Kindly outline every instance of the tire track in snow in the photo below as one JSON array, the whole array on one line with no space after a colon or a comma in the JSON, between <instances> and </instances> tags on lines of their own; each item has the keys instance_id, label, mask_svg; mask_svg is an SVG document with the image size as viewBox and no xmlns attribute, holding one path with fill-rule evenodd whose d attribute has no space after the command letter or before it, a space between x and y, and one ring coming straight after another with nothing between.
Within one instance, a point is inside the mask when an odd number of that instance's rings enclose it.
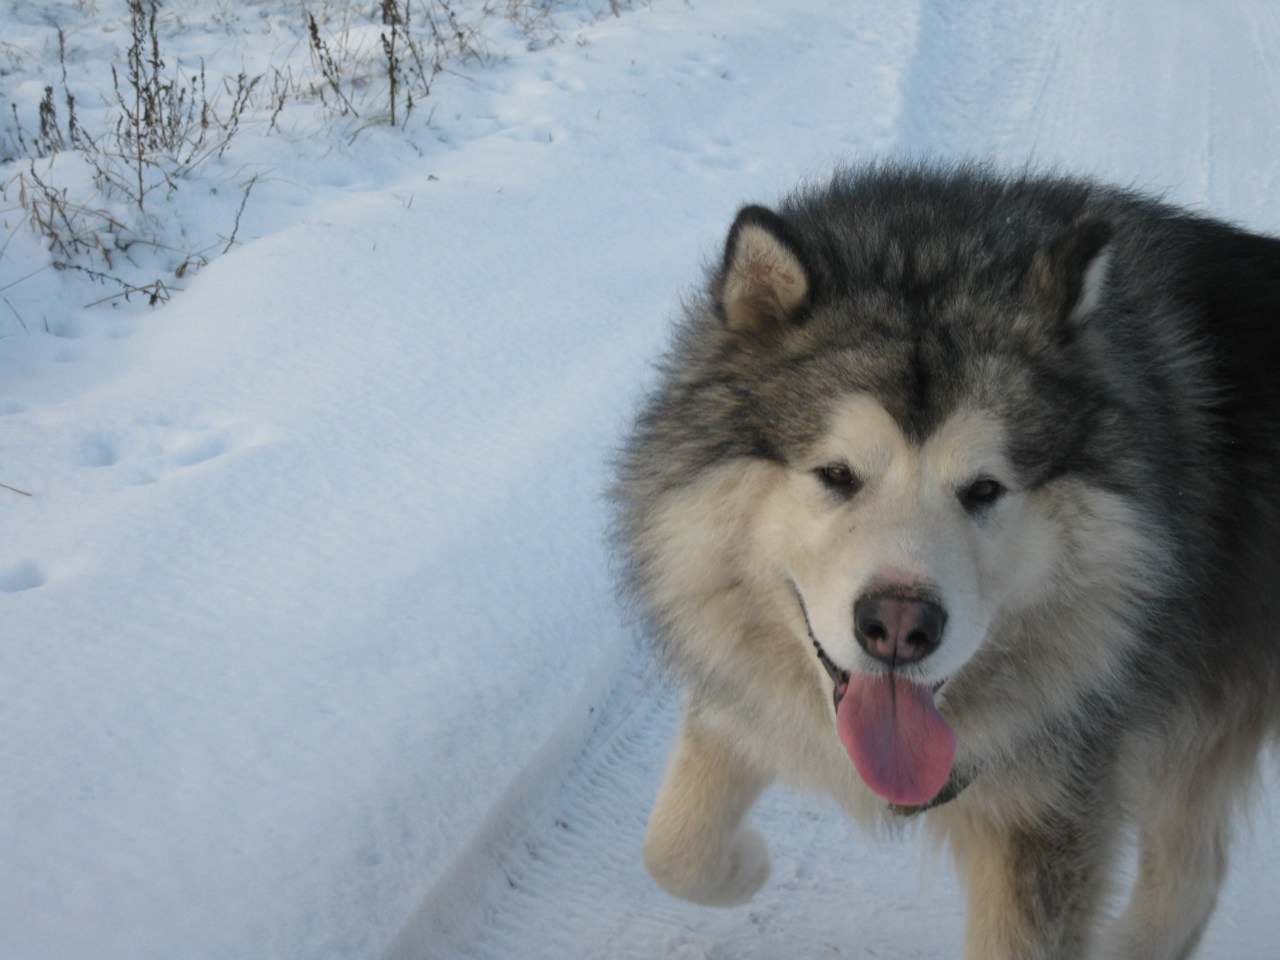
<instances>
[{"instance_id":1,"label":"tire track in snow","mask_svg":"<svg viewBox=\"0 0 1280 960\"><path fill-rule=\"evenodd\" d=\"M582 751L560 774L498 820L407 928L386 960L564 960L649 960L656 957L696 960L796 956L925 958L946 955L959 932L959 901L950 867L939 857L921 867L917 843L877 844L858 834L833 807L785 789L770 789L751 818L771 842L773 860L772 878L751 904L727 910L704 909L667 896L644 873L640 851L647 818L678 723L678 699L639 651L633 653ZM930 922L903 936L921 902L929 902Z\"/></svg>"},{"instance_id":2,"label":"tire track in snow","mask_svg":"<svg viewBox=\"0 0 1280 960\"><path fill-rule=\"evenodd\" d=\"M1066 24L1082 18L1087 4L1032 4L1011 0L982 5L960 5L941 0L927 0L921 8L915 55L904 83L902 109L898 124L898 150L908 155L989 157L1019 163L1036 155L1040 136L1037 131L1047 117Z\"/></svg>"},{"instance_id":3,"label":"tire track in snow","mask_svg":"<svg viewBox=\"0 0 1280 960\"><path fill-rule=\"evenodd\" d=\"M1280 180L1280 31L1275 4L1259 0L1215 7L1138 0L1120 5L1074 0L1061 4L1033 4L1010 0L964 7L941 0L927 0L922 7L914 57L904 81L897 144L899 152L911 156L990 159L1014 167L1026 164L1092 175L1168 195L1172 201L1200 207L1265 228L1280 222L1280 198L1274 188Z\"/></svg>"},{"instance_id":4,"label":"tire track in snow","mask_svg":"<svg viewBox=\"0 0 1280 960\"><path fill-rule=\"evenodd\" d=\"M1214 150L1211 156L1211 187L1207 198L1211 206L1276 233L1280 228L1280 132L1275 119L1280 118L1280 13L1275 4L1266 1L1242 6L1239 11L1224 11L1222 17L1230 31L1241 38L1245 49L1240 57L1224 58L1212 64L1212 90L1209 113ZM1258 164L1248 177L1231 176L1231 158L1247 159ZM1241 88L1256 88L1256 97L1240 97Z\"/></svg>"},{"instance_id":5,"label":"tire track in snow","mask_svg":"<svg viewBox=\"0 0 1280 960\"><path fill-rule=\"evenodd\" d=\"M640 653L632 651L621 677L598 712L592 729L576 758L527 791L515 786L507 809L499 810L459 862L404 931L386 960L586 955L574 949L565 954L565 935L571 936L569 946L580 947L572 924L538 922L536 916L542 908L559 903L565 907L598 906L603 886L634 873L639 864L638 845L643 826L634 809L654 778L644 759L656 755L669 732L672 706L655 681L655 672ZM548 764L533 764L530 773L545 772Z\"/></svg>"}]
</instances>

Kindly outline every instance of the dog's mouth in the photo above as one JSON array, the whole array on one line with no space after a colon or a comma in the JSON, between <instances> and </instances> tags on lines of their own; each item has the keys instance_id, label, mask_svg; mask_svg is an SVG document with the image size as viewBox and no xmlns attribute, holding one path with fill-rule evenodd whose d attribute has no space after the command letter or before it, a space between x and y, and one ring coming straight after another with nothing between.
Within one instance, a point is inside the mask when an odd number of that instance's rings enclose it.
<instances>
[{"instance_id":1,"label":"dog's mouth","mask_svg":"<svg viewBox=\"0 0 1280 960\"><path fill-rule=\"evenodd\" d=\"M830 677L834 685L833 692L833 703L837 711L846 692L851 678L850 672L839 669L827 655L821 645L816 639L811 637L818 659Z\"/></svg>"},{"instance_id":2,"label":"dog's mouth","mask_svg":"<svg viewBox=\"0 0 1280 960\"><path fill-rule=\"evenodd\" d=\"M832 661L816 638L811 636L811 640L815 649L818 659L830 677L833 683L833 705L838 713L840 704L847 692L851 679L851 672L841 669ZM949 678L944 678L933 683L930 687L930 691L933 696L937 695Z\"/></svg>"},{"instance_id":3,"label":"dog's mouth","mask_svg":"<svg viewBox=\"0 0 1280 960\"><path fill-rule=\"evenodd\" d=\"M919 808L932 802L948 784L956 753L956 736L932 700L947 678L930 685L918 684L899 675L892 667L883 673L855 673L839 668L819 643L798 585L790 582L819 661L832 683L831 699L836 709L836 730L863 782L891 803L902 808Z\"/></svg>"},{"instance_id":4,"label":"dog's mouth","mask_svg":"<svg viewBox=\"0 0 1280 960\"><path fill-rule=\"evenodd\" d=\"M933 802L949 781L957 747L957 738L934 704L934 697L946 680L927 685L910 681L891 668L882 674L841 670L828 655L814 633L798 586L791 582L809 634L821 664L832 680L837 732L859 775L871 789L897 806L916 807Z\"/></svg>"},{"instance_id":5,"label":"dog's mouth","mask_svg":"<svg viewBox=\"0 0 1280 960\"><path fill-rule=\"evenodd\" d=\"M869 787L895 805L914 807L929 803L941 792L950 778L958 739L933 702L944 681L928 684L914 683L895 671L872 673L845 671L836 666L815 638L814 644L820 661L832 680L837 733L860 776Z\"/></svg>"}]
</instances>

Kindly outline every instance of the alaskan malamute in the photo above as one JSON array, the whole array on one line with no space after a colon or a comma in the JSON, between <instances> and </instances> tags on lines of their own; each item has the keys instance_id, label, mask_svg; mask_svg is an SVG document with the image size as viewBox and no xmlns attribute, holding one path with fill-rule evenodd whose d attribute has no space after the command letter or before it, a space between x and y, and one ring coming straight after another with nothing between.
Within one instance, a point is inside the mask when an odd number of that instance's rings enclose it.
<instances>
[{"instance_id":1,"label":"alaskan malamute","mask_svg":"<svg viewBox=\"0 0 1280 960\"><path fill-rule=\"evenodd\" d=\"M983 167L888 166L844 172L771 208L746 206L730 228L722 260L689 303L658 385L619 461L618 533L630 586L686 696L682 727L643 845L647 869L670 893L705 904L734 904L751 897L769 873L765 843L744 817L775 776L829 793L866 824L921 814L946 837L968 891L967 958L1187 958L1197 947L1225 872L1232 823L1280 709L1280 242L1114 188L1074 179L999 175ZM1110 869L1129 824L1139 840L1136 883L1118 920L1098 930Z\"/></svg>"}]
</instances>

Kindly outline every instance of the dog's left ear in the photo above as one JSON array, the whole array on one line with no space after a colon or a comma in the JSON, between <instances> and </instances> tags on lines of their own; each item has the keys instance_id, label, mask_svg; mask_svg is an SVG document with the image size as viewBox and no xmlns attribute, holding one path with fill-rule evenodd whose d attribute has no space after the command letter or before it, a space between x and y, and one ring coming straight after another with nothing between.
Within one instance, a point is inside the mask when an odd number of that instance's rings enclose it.
<instances>
[{"instance_id":1,"label":"dog's left ear","mask_svg":"<svg viewBox=\"0 0 1280 960\"><path fill-rule=\"evenodd\" d=\"M746 206L738 213L727 238L723 264L717 288L717 306L726 325L731 331L752 334L775 329L802 316L812 297L814 283L793 230L783 218L766 207Z\"/></svg>"},{"instance_id":2,"label":"dog's left ear","mask_svg":"<svg viewBox=\"0 0 1280 960\"><path fill-rule=\"evenodd\" d=\"M1112 228L1106 220L1087 216L1037 250L1033 258L1028 277L1032 295L1041 306L1058 314L1064 338L1072 339L1078 324L1098 307L1101 302L1110 265Z\"/></svg>"}]
</instances>

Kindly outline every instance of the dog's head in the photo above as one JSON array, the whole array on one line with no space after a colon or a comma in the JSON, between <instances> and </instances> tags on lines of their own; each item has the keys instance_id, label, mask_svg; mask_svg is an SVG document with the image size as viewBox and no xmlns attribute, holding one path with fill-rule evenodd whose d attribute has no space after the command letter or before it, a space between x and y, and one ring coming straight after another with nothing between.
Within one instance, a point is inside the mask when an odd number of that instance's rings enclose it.
<instances>
[{"instance_id":1,"label":"dog's head","mask_svg":"<svg viewBox=\"0 0 1280 960\"><path fill-rule=\"evenodd\" d=\"M1111 671L1121 657L1125 593L1151 574L1152 538L1138 511L1112 481L1130 465L1102 347L1089 324L1105 298L1110 230L1104 221L1077 213L1003 232L999 211L960 212L975 222L948 226L922 201L854 214L828 197L810 206L744 209L733 224L703 312L703 328L689 336L663 407L651 413L651 436L663 436L665 462L700 481L680 485L652 543L664 581L654 591L712 671L723 652L709 636L759 595L782 597L794 613L792 639L808 646L813 679L830 691L839 733L868 785L898 803L923 803L943 786L956 745L949 729L967 701L1031 698L1040 714ZM1044 629L1018 630L1020 616L1063 633L1077 627L1083 635L1048 639Z\"/></svg>"}]
</instances>

